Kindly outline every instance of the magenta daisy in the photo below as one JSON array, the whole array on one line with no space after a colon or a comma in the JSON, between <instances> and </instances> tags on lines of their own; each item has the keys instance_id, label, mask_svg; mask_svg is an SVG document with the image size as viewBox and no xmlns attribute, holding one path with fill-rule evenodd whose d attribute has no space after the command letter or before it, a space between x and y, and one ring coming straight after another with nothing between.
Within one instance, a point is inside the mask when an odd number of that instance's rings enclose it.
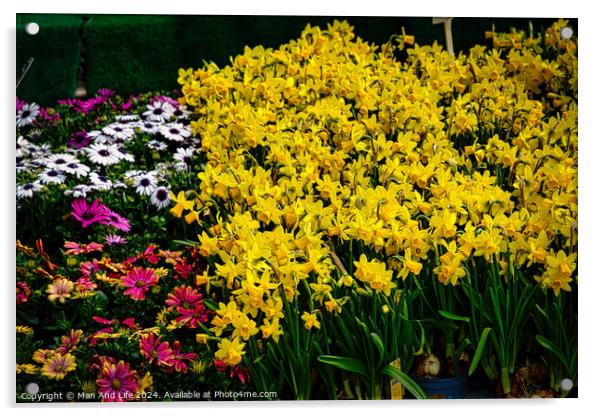
<instances>
[{"instance_id":1,"label":"magenta daisy","mask_svg":"<svg viewBox=\"0 0 602 416\"><path fill-rule=\"evenodd\" d=\"M135 268L122 278L121 282L122 286L127 287L123 294L129 296L135 300L145 300L145 294L150 288L158 283L158 277L154 274L154 270L140 267Z\"/></svg>"},{"instance_id":2,"label":"magenta daisy","mask_svg":"<svg viewBox=\"0 0 602 416\"><path fill-rule=\"evenodd\" d=\"M208 321L209 313L206 308L204 304L200 304L193 309L189 309L181 307L177 307L177 312L181 314L176 318L176 322L186 325L188 327L193 329L198 327L200 323L204 323Z\"/></svg>"},{"instance_id":3,"label":"magenta daisy","mask_svg":"<svg viewBox=\"0 0 602 416\"><path fill-rule=\"evenodd\" d=\"M116 364L105 361L100 374L96 382L99 387L98 391L101 395L103 401L121 402L135 399L135 395L139 388L135 371L130 369L130 364L121 360Z\"/></svg>"},{"instance_id":4,"label":"magenta daisy","mask_svg":"<svg viewBox=\"0 0 602 416\"><path fill-rule=\"evenodd\" d=\"M85 147L91 142L92 138L84 131L77 131L73 137L71 137L67 145L72 148L79 149Z\"/></svg>"},{"instance_id":5,"label":"magenta daisy","mask_svg":"<svg viewBox=\"0 0 602 416\"><path fill-rule=\"evenodd\" d=\"M173 344L173 350L172 348L173 355L171 359L169 360L169 364L172 365L175 370L179 372L186 373L188 369L187 361L194 361L197 357L197 353L183 353L179 350L181 346L179 341L175 341Z\"/></svg>"},{"instance_id":6,"label":"magenta daisy","mask_svg":"<svg viewBox=\"0 0 602 416\"><path fill-rule=\"evenodd\" d=\"M142 336L140 340L140 351L142 355L148 359L151 365L155 359L158 365L169 365L169 361L173 359L173 353L167 341L160 342L160 337L155 339L155 335L151 333Z\"/></svg>"},{"instance_id":7,"label":"magenta daisy","mask_svg":"<svg viewBox=\"0 0 602 416\"><path fill-rule=\"evenodd\" d=\"M167 304L170 309L174 309L178 308L178 310L182 309L193 310L202 303L202 295L200 294L194 289L188 286L183 285L174 289L172 294L171 292L167 298L165 303Z\"/></svg>"},{"instance_id":8,"label":"magenta daisy","mask_svg":"<svg viewBox=\"0 0 602 416\"><path fill-rule=\"evenodd\" d=\"M72 202L72 210L71 215L82 223L82 227L85 228L94 223L107 221L107 213L106 215L107 208L97 198L90 206L84 198L78 198Z\"/></svg>"},{"instance_id":9,"label":"magenta daisy","mask_svg":"<svg viewBox=\"0 0 602 416\"><path fill-rule=\"evenodd\" d=\"M118 214L110 210L109 208L105 207L104 211L105 215L105 219L103 223L109 226L117 229L126 233L130 231L131 227L129 221Z\"/></svg>"}]
</instances>

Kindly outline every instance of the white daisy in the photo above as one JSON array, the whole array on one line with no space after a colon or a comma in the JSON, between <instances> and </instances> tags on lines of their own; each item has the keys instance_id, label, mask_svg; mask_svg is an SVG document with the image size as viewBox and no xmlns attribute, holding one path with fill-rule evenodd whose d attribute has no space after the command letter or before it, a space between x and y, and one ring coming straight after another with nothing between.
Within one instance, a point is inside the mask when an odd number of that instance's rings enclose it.
<instances>
[{"instance_id":1,"label":"white daisy","mask_svg":"<svg viewBox=\"0 0 602 416\"><path fill-rule=\"evenodd\" d=\"M163 186L160 186L155 189L151 196L151 203L157 207L158 209L162 209L169 206L170 202L169 193L169 189Z\"/></svg>"},{"instance_id":2,"label":"white daisy","mask_svg":"<svg viewBox=\"0 0 602 416\"><path fill-rule=\"evenodd\" d=\"M150 140L147 144L148 148L153 149L151 150L161 151L165 150L168 147L166 143L158 141L153 139L154 140Z\"/></svg>"},{"instance_id":3,"label":"white daisy","mask_svg":"<svg viewBox=\"0 0 602 416\"><path fill-rule=\"evenodd\" d=\"M63 167L63 171L69 174L75 175L79 178L85 176L89 173L90 169L88 166L83 164L78 161L73 161L68 163Z\"/></svg>"},{"instance_id":4,"label":"white daisy","mask_svg":"<svg viewBox=\"0 0 602 416\"><path fill-rule=\"evenodd\" d=\"M114 140L109 136L104 134L100 131L99 130L95 130L93 131L87 132L88 136L89 137L96 143L102 143L100 144L110 143Z\"/></svg>"},{"instance_id":5,"label":"white daisy","mask_svg":"<svg viewBox=\"0 0 602 416\"><path fill-rule=\"evenodd\" d=\"M87 193L91 191L92 190L89 186L82 184L78 185L77 185L71 189L69 189L65 191L65 195L69 196L73 196L75 198L86 197Z\"/></svg>"},{"instance_id":6,"label":"white daisy","mask_svg":"<svg viewBox=\"0 0 602 416\"><path fill-rule=\"evenodd\" d=\"M38 115L40 111L40 107L35 103L24 104L21 109L17 111L16 116L16 123L17 127L23 127L30 124L35 120Z\"/></svg>"},{"instance_id":7,"label":"white daisy","mask_svg":"<svg viewBox=\"0 0 602 416\"><path fill-rule=\"evenodd\" d=\"M152 104L147 105L148 110L143 113L147 120L160 122L163 121L168 121L172 116L174 109L172 105L166 102L156 101Z\"/></svg>"},{"instance_id":8,"label":"white daisy","mask_svg":"<svg viewBox=\"0 0 602 416\"><path fill-rule=\"evenodd\" d=\"M102 165L106 166L116 164L120 162L120 158L119 153L116 146L111 144L110 145L104 144L91 144L86 150L88 154L88 158L91 162Z\"/></svg>"},{"instance_id":9,"label":"white daisy","mask_svg":"<svg viewBox=\"0 0 602 416\"><path fill-rule=\"evenodd\" d=\"M154 175L148 173L144 173L134 178L133 183L136 188L136 192L141 195L151 195L157 186L157 181Z\"/></svg>"},{"instance_id":10,"label":"white daisy","mask_svg":"<svg viewBox=\"0 0 602 416\"><path fill-rule=\"evenodd\" d=\"M144 173L143 171L139 170L129 170L124 173L124 179L130 179L140 175L140 174Z\"/></svg>"},{"instance_id":11,"label":"white daisy","mask_svg":"<svg viewBox=\"0 0 602 416\"><path fill-rule=\"evenodd\" d=\"M45 184L53 183L54 184L62 184L66 178L64 174L59 170L50 168L43 171L39 176L40 181Z\"/></svg>"},{"instance_id":12,"label":"white daisy","mask_svg":"<svg viewBox=\"0 0 602 416\"><path fill-rule=\"evenodd\" d=\"M191 148L178 148L172 158L178 162L186 164L188 166L190 166L193 160L195 149Z\"/></svg>"},{"instance_id":13,"label":"white daisy","mask_svg":"<svg viewBox=\"0 0 602 416\"><path fill-rule=\"evenodd\" d=\"M112 189L113 185L111 180L107 179L104 175L101 175L96 172L91 172L88 176L90 183L88 186L92 189L104 190L108 190Z\"/></svg>"},{"instance_id":14,"label":"white daisy","mask_svg":"<svg viewBox=\"0 0 602 416\"><path fill-rule=\"evenodd\" d=\"M28 132L27 137L32 141L37 141L41 138L43 131L40 129L35 128Z\"/></svg>"},{"instance_id":15,"label":"white daisy","mask_svg":"<svg viewBox=\"0 0 602 416\"><path fill-rule=\"evenodd\" d=\"M159 131L166 139L177 142L181 142L192 135L189 127L184 125L180 123L169 123L159 127Z\"/></svg>"},{"instance_id":16,"label":"white daisy","mask_svg":"<svg viewBox=\"0 0 602 416\"><path fill-rule=\"evenodd\" d=\"M117 147L118 154L117 152L117 154L120 159L130 162L134 162L135 160L134 156L132 154L128 153L124 146L121 145Z\"/></svg>"},{"instance_id":17,"label":"white daisy","mask_svg":"<svg viewBox=\"0 0 602 416\"><path fill-rule=\"evenodd\" d=\"M185 107L181 106L180 107L175 109L173 113L173 117L174 116L179 120L187 120L191 114Z\"/></svg>"},{"instance_id":18,"label":"white daisy","mask_svg":"<svg viewBox=\"0 0 602 416\"><path fill-rule=\"evenodd\" d=\"M64 153L60 153L58 154L54 154L47 157L45 161L48 168L64 171L64 168L67 164L79 162L73 155Z\"/></svg>"},{"instance_id":19,"label":"white daisy","mask_svg":"<svg viewBox=\"0 0 602 416\"><path fill-rule=\"evenodd\" d=\"M135 125L135 127L139 129L144 133L150 134L152 135L157 133L159 128L159 124L157 122L149 121L143 121L145 122L140 122Z\"/></svg>"},{"instance_id":20,"label":"white daisy","mask_svg":"<svg viewBox=\"0 0 602 416\"><path fill-rule=\"evenodd\" d=\"M42 189L43 187L38 181L34 181L34 182L18 185L16 189L17 197L19 199L27 197L32 197L34 193Z\"/></svg>"},{"instance_id":21,"label":"white daisy","mask_svg":"<svg viewBox=\"0 0 602 416\"><path fill-rule=\"evenodd\" d=\"M124 115L117 115L115 116L115 120L119 122L132 122L139 121L140 119L140 117L138 115L134 114L126 114Z\"/></svg>"},{"instance_id":22,"label":"white daisy","mask_svg":"<svg viewBox=\"0 0 602 416\"><path fill-rule=\"evenodd\" d=\"M15 166L16 170L16 172L24 172L28 170L29 170L29 168L28 164L22 161L17 161Z\"/></svg>"},{"instance_id":23,"label":"white daisy","mask_svg":"<svg viewBox=\"0 0 602 416\"><path fill-rule=\"evenodd\" d=\"M102 133L115 139L125 140L129 140L134 137L135 133L132 127L126 124L114 123L109 125L102 128Z\"/></svg>"},{"instance_id":24,"label":"white daisy","mask_svg":"<svg viewBox=\"0 0 602 416\"><path fill-rule=\"evenodd\" d=\"M30 154L30 150L28 149L30 145L30 144L27 140L22 137L24 136L20 136L17 138L16 145L16 157L18 158L22 158ZM37 150L37 147L34 148Z\"/></svg>"},{"instance_id":25,"label":"white daisy","mask_svg":"<svg viewBox=\"0 0 602 416\"><path fill-rule=\"evenodd\" d=\"M113 181L113 188L116 189L120 188L125 189L127 188L127 186L124 182L118 181Z\"/></svg>"}]
</instances>

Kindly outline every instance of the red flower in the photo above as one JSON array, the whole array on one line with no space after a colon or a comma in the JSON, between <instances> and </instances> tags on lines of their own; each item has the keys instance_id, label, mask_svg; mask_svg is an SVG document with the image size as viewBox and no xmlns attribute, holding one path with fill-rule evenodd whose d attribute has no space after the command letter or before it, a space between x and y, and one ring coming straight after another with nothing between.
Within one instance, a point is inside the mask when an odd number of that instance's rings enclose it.
<instances>
[{"instance_id":1,"label":"red flower","mask_svg":"<svg viewBox=\"0 0 602 416\"><path fill-rule=\"evenodd\" d=\"M193 309L188 309L181 307L177 307L176 309L180 315L176 319L177 322L186 324L188 327L193 329L198 327L199 323L204 323L208 321L209 313L205 308L204 304L200 304Z\"/></svg>"},{"instance_id":2,"label":"red flower","mask_svg":"<svg viewBox=\"0 0 602 416\"><path fill-rule=\"evenodd\" d=\"M145 250L139 257L146 259L149 263L153 264L153 265L158 263L160 259L159 255L155 254L154 251L155 247L153 245L149 245Z\"/></svg>"},{"instance_id":3,"label":"red flower","mask_svg":"<svg viewBox=\"0 0 602 416\"><path fill-rule=\"evenodd\" d=\"M182 261L175 266L175 270L178 276L184 278L182 279L187 279L193 272L193 268L191 265L187 264L185 259L182 260Z\"/></svg>"},{"instance_id":4,"label":"red flower","mask_svg":"<svg viewBox=\"0 0 602 416\"><path fill-rule=\"evenodd\" d=\"M188 367L186 361L191 361L197 358L197 353L181 353L180 350L181 345L179 341L175 341L173 345L172 353L173 351L173 357L168 361L169 365L172 365L175 370L183 373L187 373Z\"/></svg>"},{"instance_id":5,"label":"red flower","mask_svg":"<svg viewBox=\"0 0 602 416\"><path fill-rule=\"evenodd\" d=\"M19 305L28 301L29 300L29 296L32 292L27 283L22 281L17 281L16 284L16 301L17 305Z\"/></svg>"}]
</instances>

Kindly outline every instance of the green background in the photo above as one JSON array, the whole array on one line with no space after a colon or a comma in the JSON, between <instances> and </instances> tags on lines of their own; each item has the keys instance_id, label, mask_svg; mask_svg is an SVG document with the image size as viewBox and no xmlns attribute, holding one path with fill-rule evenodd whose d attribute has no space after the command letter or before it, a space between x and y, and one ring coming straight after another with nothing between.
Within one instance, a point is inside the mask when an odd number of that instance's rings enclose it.
<instances>
[{"instance_id":1,"label":"green background","mask_svg":"<svg viewBox=\"0 0 602 416\"><path fill-rule=\"evenodd\" d=\"M405 27L407 34L414 34L418 44L430 44L434 41L444 45L443 25L432 25L432 17L343 17L307 16L210 16L146 15L93 15L17 14L17 36L16 55L17 77L29 57L35 58L32 67L17 91L19 98L49 106L58 99L74 96L79 73L90 96L100 88L111 88L122 94L174 89L179 88L176 81L178 68L201 67L204 61L212 61L221 66L227 65L230 57L241 53L246 45L255 46L275 47L297 37L308 23L322 27L336 19L346 19L355 29L356 35L369 42L381 44ZM527 30L530 20L536 32L548 26L556 19L496 18L456 18L452 21L454 49L467 51L474 44L485 44L484 32L495 23L496 31L507 31L512 27ZM24 28L29 21L40 25L40 31L35 37L25 33ZM577 19L571 19L570 23L577 31Z\"/></svg>"}]
</instances>

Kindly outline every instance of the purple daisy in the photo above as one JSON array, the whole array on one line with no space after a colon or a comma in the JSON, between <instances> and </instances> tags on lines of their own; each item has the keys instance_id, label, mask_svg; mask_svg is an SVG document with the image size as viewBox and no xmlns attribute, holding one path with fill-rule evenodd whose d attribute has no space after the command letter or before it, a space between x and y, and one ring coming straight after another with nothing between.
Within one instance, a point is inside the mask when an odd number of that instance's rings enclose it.
<instances>
[{"instance_id":1,"label":"purple daisy","mask_svg":"<svg viewBox=\"0 0 602 416\"><path fill-rule=\"evenodd\" d=\"M116 234L109 234L105 236L105 240L108 244L112 246L115 245L121 245L127 243L127 240L121 236L120 236Z\"/></svg>"}]
</instances>

